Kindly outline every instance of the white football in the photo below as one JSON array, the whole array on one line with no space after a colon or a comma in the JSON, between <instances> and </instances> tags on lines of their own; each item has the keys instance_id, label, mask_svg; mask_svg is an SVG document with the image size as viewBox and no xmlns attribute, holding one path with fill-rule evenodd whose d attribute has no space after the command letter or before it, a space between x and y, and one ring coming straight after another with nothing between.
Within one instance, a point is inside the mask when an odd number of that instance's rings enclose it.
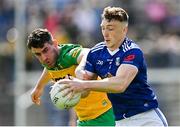
<instances>
[{"instance_id":1,"label":"white football","mask_svg":"<svg viewBox=\"0 0 180 127\"><path fill-rule=\"evenodd\" d=\"M56 107L59 109L68 109L73 107L80 101L81 95L80 93L76 93L69 101L69 97L71 96L71 93L64 97L61 96L69 89L62 90L64 91L59 92L61 88L65 85L67 84L60 84L56 82L52 87L51 92L50 90L50 95L52 102L55 106Z\"/></svg>"}]
</instances>

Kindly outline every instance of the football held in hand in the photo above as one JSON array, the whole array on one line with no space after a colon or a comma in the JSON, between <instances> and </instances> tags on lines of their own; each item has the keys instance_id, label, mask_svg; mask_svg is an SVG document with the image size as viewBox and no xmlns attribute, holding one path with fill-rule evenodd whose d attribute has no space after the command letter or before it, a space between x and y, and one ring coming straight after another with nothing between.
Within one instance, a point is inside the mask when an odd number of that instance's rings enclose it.
<instances>
[{"instance_id":1,"label":"football held in hand","mask_svg":"<svg viewBox=\"0 0 180 127\"><path fill-rule=\"evenodd\" d=\"M69 99L72 93L69 93L67 96L63 97L64 93L66 93L68 90L68 88L61 91L60 90L67 84L60 84L56 82L52 87L51 92L50 90L50 95L52 102L55 106L57 108L62 110L63 109L68 109L73 107L80 101L81 95L82 94L78 93L74 94L72 98L70 99Z\"/></svg>"}]
</instances>

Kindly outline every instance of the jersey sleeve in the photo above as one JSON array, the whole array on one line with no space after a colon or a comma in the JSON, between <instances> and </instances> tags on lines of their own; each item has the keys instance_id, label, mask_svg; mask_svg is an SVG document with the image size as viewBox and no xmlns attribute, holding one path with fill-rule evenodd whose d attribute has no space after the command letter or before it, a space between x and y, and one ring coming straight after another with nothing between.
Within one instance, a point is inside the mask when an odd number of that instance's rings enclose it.
<instances>
[{"instance_id":1,"label":"jersey sleeve","mask_svg":"<svg viewBox=\"0 0 180 127\"><path fill-rule=\"evenodd\" d=\"M86 70L90 72L95 73L95 69L93 63L94 65L95 60L94 62L95 59L91 53L90 51L87 56L86 62L85 69Z\"/></svg>"},{"instance_id":2,"label":"jersey sleeve","mask_svg":"<svg viewBox=\"0 0 180 127\"><path fill-rule=\"evenodd\" d=\"M143 54L141 50L137 49L133 49L129 51L125 53L125 54L122 59L122 64L130 64L136 66L138 69L141 65L142 67L144 56L143 58Z\"/></svg>"},{"instance_id":3,"label":"jersey sleeve","mask_svg":"<svg viewBox=\"0 0 180 127\"><path fill-rule=\"evenodd\" d=\"M79 64L77 63L78 55L79 57L81 50L82 52L82 47L78 46L76 47L74 47L67 53L66 60L74 64Z\"/></svg>"}]
</instances>

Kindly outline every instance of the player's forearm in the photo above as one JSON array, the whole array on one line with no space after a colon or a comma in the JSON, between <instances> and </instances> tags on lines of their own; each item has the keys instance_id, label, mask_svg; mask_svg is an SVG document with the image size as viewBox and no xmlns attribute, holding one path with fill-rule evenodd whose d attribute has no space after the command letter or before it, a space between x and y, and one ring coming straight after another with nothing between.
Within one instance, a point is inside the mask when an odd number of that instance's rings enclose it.
<instances>
[{"instance_id":1,"label":"player's forearm","mask_svg":"<svg viewBox=\"0 0 180 127\"><path fill-rule=\"evenodd\" d=\"M44 69L40 77L37 82L35 87L37 88L35 89L43 89L46 84L50 81L50 77L46 69Z\"/></svg>"},{"instance_id":2,"label":"player's forearm","mask_svg":"<svg viewBox=\"0 0 180 127\"><path fill-rule=\"evenodd\" d=\"M127 88L132 81L135 77L138 72L137 68L133 66L129 65L121 65L121 66L118 70L116 74L117 75L109 78L106 78L102 80L97 80L99 81L94 80L86 83L85 84L87 88L86 89L97 91L101 91L111 93L123 93Z\"/></svg>"},{"instance_id":3,"label":"player's forearm","mask_svg":"<svg viewBox=\"0 0 180 127\"><path fill-rule=\"evenodd\" d=\"M83 50L78 58L79 63L78 61L79 64L76 69L75 72L76 77L80 79L84 79L83 76L83 75L85 72L84 73L84 69L86 62L86 58L89 51L89 49L83 49Z\"/></svg>"},{"instance_id":4,"label":"player's forearm","mask_svg":"<svg viewBox=\"0 0 180 127\"><path fill-rule=\"evenodd\" d=\"M69 117L70 115L69 120L69 126L76 126L77 116L73 108L72 107L69 111Z\"/></svg>"},{"instance_id":5,"label":"player's forearm","mask_svg":"<svg viewBox=\"0 0 180 127\"><path fill-rule=\"evenodd\" d=\"M38 89L43 89L45 85L50 81L48 80L39 79L38 82L37 82L35 87Z\"/></svg>"},{"instance_id":6,"label":"player's forearm","mask_svg":"<svg viewBox=\"0 0 180 127\"><path fill-rule=\"evenodd\" d=\"M85 65L86 59L90 49L86 48L83 48L80 54L77 59L77 63L82 65L83 67Z\"/></svg>"},{"instance_id":7,"label":"player's forearm","mask_svg":"<svg viewBox=\"0 0 180 127\"><path fill-rule=\"evenodd\" d=\"M120 78L116 78L112 77L114 78L108 78L101 80L96 80L88 81L86 82L85 80L84 84L85 86L83 87L87 90L97 91L111 93L121 93L125 91L126 87L124 87L123 82L125 82L118 79Z\"/></svg>"}]
</instances>

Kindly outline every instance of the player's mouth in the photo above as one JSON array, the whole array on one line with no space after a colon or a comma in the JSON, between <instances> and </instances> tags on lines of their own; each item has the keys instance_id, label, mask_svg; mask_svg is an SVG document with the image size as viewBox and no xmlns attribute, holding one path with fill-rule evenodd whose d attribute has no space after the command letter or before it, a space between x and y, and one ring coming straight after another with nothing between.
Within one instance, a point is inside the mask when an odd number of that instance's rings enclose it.
<instances>
[{"instance_id":1,"label":"player's mouth","mask_svg":"<svg viewBox=\"0 0 180 127\"><path fill-rule=\"evenodd\" d=\"M104 41L109 42L111 41L108 39Z\"/></svg>"},{"instance_id":2,"label":"player's mouth","mask_svg":"<svg viewBox=\"0 0 180 127\"><path fill-rule=\"evenodd\" d=\"M105 40L106 44L110 44L111 41L109 40Z\"/></svg>"},{"instance_id":3,"label":"player's mouth","mask_svg":"<svg viewBox=\"0 0 180 127\"><path fill-rule=\"evenodd\" d=\"M49 67L53 67L54 66L54 62L46 61L45 64Z\"/></svg>"}]
</instances>

